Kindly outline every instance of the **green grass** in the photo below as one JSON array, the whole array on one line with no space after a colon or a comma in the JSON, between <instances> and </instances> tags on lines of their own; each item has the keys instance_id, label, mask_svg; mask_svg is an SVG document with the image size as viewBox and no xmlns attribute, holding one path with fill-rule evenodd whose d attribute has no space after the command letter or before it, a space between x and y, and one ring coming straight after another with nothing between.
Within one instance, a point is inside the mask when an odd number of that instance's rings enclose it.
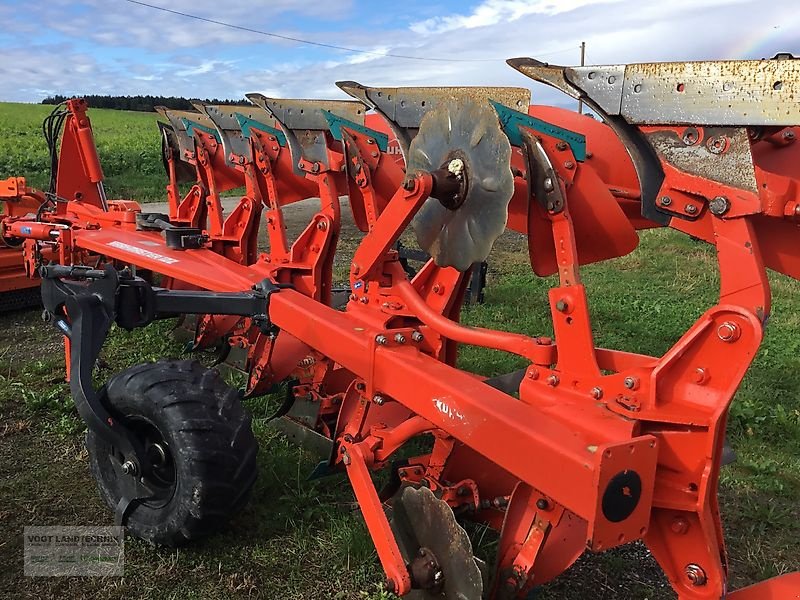
<instances>
[{"instance_id":1,"label":"green grass","mask_svg":"<svg viewBox=\"0 0 800 600\"><path fill-rule=\"evenodd\" d=\"M106 179L105 184L109 199L132 199L145 202L152 201L165 201L167 180L161 161L161 144L158 130L156 113L150 113L101 109L91 109L89 113L98 150ZM13 103L0 103L0 131L4 132L0 139L0 179L13 176L25 176L30 186L45 188L49 180L49 159L45 141L41 131L42 120L52 111L53 106Z\"/></svg>"}]
</instances>

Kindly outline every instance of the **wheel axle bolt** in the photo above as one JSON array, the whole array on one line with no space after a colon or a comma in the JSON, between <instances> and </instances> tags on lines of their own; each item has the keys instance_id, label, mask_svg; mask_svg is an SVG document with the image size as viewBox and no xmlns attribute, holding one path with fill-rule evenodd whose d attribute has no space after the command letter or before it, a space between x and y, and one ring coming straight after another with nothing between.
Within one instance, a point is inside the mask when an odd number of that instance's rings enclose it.
<instances>
[{"instance_id":1,"label":"wheel axle bolt","mask_svg":"<svg viewBox=\"0 0 800 600\"><path fill-rule=\"evenodd\" d=\"M375 341L378 345L386 345L387 341L387 340L386 336L380 334L376 336Z\"/></svg>"},{"instance_id":2,"label":"wheel axle bolt","mask_svg":"<svg viewBox=\"0 0 800 600\"><path fill-rule=\"evenodd\" d=\"M399 344L403 344L407 341L406 340L405 336L401 333L397 333L394 337L394 341Z\"/></svg>"},{"instance_id":3,"label":"wheel axle bolt","mask_svg":"<svg viewBox=\"0 0 800 600\"><path fill-rule=\"evenodd\" d=\"M134 476L137 474L138 470L136 464L130 460L125 460L122 465L122 471L125 475L129 475Z\"/></svg>"},{"instance_id":4,"label":"wheel axle bolt","mask_svg":"<svg viewBox=\"0 0 800 600\"><path fill-rule=\"evenodd\" d=\"M731 321L727 321L720 325L717 332L719 339L727 343L732 343L739 339L741 333L737 324Z\"/></svg>"},{"instance_id":5,"label":"wheel axle bolt","mask_svg":"<svg viewBox=\"0 0 800 600\"><path fill-rule=\"evenodd\" d=\"M414 331L411 336L411 337L414 342L418 343L422 341L424 337L422 333L418 331Z\"/></svg>"},{"instance_id":6,"label":"wheel axle bolt","mask_svg":"<svg viewBox=\"0 0 800 600\"><path fill-rule=\"evenodd\" d=\"M702 586L706 584L707 578L705 571L697 564L692 563L685 566L685 572L687 577L693 586Z\"/></svg>"}]
</instances>

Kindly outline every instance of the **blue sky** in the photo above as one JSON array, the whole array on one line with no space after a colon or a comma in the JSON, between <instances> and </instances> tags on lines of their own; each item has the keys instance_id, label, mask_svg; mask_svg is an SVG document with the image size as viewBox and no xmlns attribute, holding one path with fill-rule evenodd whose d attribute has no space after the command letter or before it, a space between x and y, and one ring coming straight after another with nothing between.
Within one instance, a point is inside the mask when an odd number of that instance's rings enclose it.
<instances>
[{"instance_id":1,"label":"blue sky","mask_svg":"<svg viewBox=\"0 0 800 600\"><path fill-rule=\"evenodd\" d=\"M520 85L534 88L534 101L563 103L568 101L534 84L505 65L502 59L519 56L540 57L554 63L576 64L580 41L587 41L587 63L598 64L671 60L769 57L782 50L800 55L800 11L795 0L513 0L368 2L359 0L294 1L146 0L150 3L256 29L370 51L377 54L355 54L268 38L160 12L120 0L0 0L0 100L34 102L51 93L160 94L193 97L239 98L248 91L281 97L339 97L334 81L349 78L370 85ZM475 61L471 62L433 62L384 57L383 53Z\"/></svg>"}]
</instances>

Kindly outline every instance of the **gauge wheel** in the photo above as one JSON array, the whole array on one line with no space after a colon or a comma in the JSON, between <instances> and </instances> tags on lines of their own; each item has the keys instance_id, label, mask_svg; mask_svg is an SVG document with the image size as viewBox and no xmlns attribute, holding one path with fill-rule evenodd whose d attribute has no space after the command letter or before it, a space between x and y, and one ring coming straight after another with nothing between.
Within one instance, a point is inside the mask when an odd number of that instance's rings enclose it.
<instances>
[{"instance_id":1,"label":"gauge wheel","mask_svg":"<svg viewBox=\"0 0 800 600\"><path fill-rule=\"evenodd\" d=\"M90 430L86 438L90 467L101 497L132 535L159 545L178 546L218 531L246 503L257 475L256 458L258 447L252 431L250 417L241 404L238 393L224 382L217 371L207 369L196 361L163 360L158 362L138 365L119 373L104 387L104 401L109 412L129 429L144 446L149 474L143 476L131 469L121 452Z\"/></svg>"}]
</instances>

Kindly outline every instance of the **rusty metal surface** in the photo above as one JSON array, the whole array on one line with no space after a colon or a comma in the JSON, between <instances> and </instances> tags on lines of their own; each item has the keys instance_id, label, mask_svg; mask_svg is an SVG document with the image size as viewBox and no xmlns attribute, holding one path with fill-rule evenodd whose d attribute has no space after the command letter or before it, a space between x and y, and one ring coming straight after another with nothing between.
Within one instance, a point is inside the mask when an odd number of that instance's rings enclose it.
<instances>
[{"instance_id":1,"label":"rusty metal surface","mask_svg":"<svg viewBox=\"0 0 800 600\"><path fill-rule=\"evenodd\" d=\"M249 149L249 143L242 132L241 127L236 117L237 113L242 115L252 120L266 121L267 119L262 110L253 107L205 104L193 101L193 106L208 117L219 134L223 144L226 163L232 166L231 155L244 156L246 162L250 162ZM268 124L272 125L275 120L270 120Z\"/></svg>"},{"instance_id":2,"label":"rusty metal surface","mask_svg":"<svg viewBox=\"0 0 800 600\"><path fill-rule=\"evenodd\" d=\"M249 100L269 113L278 121L289 129L327 130L329 126L322 111L327 111L356 123L363 125L367 108L363 103L349 100L283 99L270 98L259 94L247 94L246 96Z\"/></svg>"},{"instance_id":3,"label":"rusty metal surface","mask_svg":"<svg viewBox=\"0 0 800 600\"><path fill-rule=\"evenodd\" d=\"M214 128L214 124L206 115L199 112L174 110L159 106L154 108L157 112L169 121L173 128L180 152L179 159L185 159L187 152L191 153L194 152L194 142L193 138L188 132L183 119L196 123L204 127Z\"/></svg>"},{"instance_id":4,"label":"rusty metal surface","mask_svg":"<svg viewBox=\"0 0 800 600\"><path fill-rule=\"evenodd\" d=\"M783 126L800 124L800 59L765 60L669 62L577 67L550 66L530 58L508 60L511 66L533 79L550 85L576 98L587 97L608 115L619 115L632 124L666 124Z\"/></svg>"},{"instance_id":5,"label":"rusty metal surface","mask_svg":"<svg viewBox=\"0 0 800 600\"><path fill-rule=\"evenodd\" d=\"M631 123L660 124L664 123L710 125L800 125L800 60L780 60L720 61L633 64L627 66L620 114Z\"/></svg>"},{"instance_id":6,"label":"rusty metal surface","mask_svg":"<svg viewBox=\"0 0 800 600\"><path fill-rule=\"evenodd\" d=\"M418 128L423 116L429 111L444 103L473 101L480 102L491 100L522 112L527 112L530 101L530 92L527 88L473 86L457 87L368 87L352 81L343 81L335 84L344 91L385 115L389 119L402 127Z\"/></svg>"},{"instance_id":7,"label":"rusty metal surface","mask_svg":"<svg viewBox=\"0 0 800 600\"><path fill-rule=\"evenodd\" d=\"M647 135L648 141L662 159L683 172L751 192L757 193L757 186L749 137L746 128L704 128L704 138L691 145L687 145L683 138L670 130L657 131ZM727 150L721 153L714 152L710 149L709 142L716 139L726 139Z\"/></svg>"}]
</instances>

